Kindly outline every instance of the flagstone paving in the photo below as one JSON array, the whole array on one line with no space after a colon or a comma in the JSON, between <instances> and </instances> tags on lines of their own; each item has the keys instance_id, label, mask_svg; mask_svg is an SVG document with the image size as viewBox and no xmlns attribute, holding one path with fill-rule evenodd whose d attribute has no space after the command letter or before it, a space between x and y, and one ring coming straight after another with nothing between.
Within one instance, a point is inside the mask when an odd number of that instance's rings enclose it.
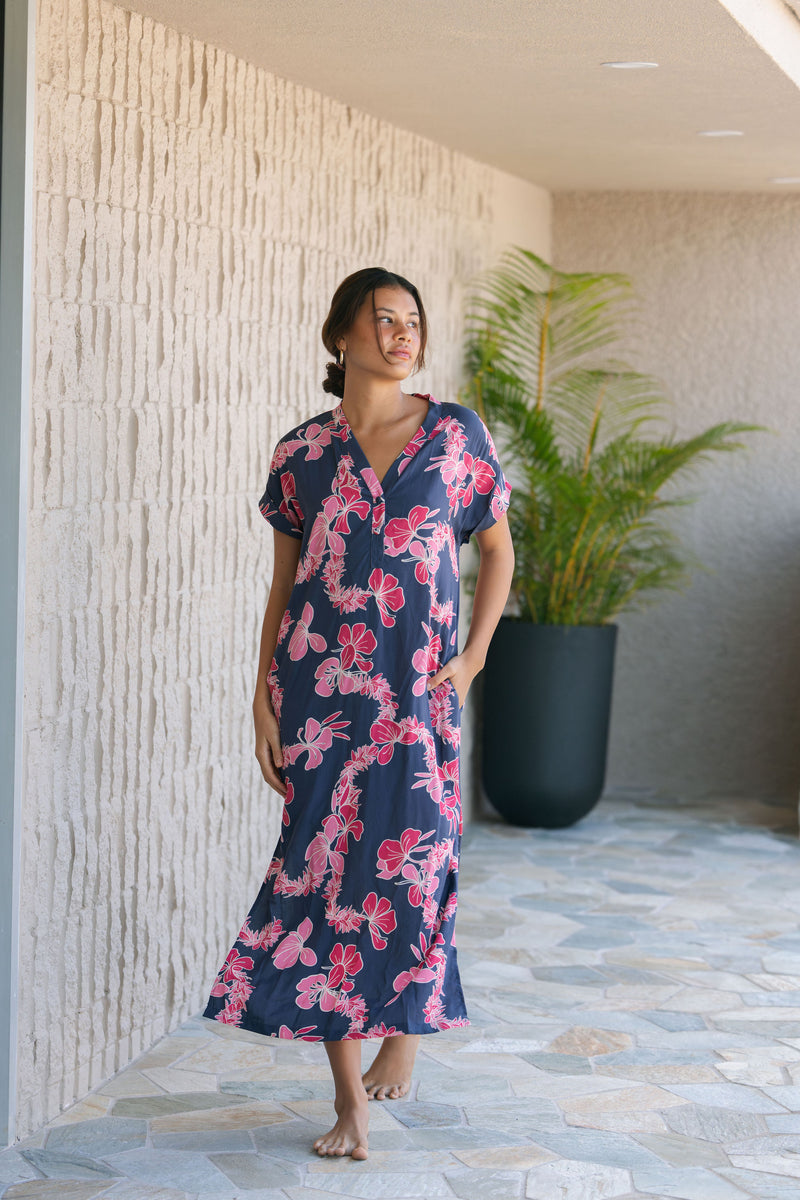
<instances>
[{"instance_id":1,"label":"flagstone paving","mask_svg":"<svg viewBox=\"0 0 800 1200\"><path fill-rule=\"evenodd\" d=\"M485 1200L743 1200L798 1200L800 1193L800 853L793 813L764 803L680 803L647 796L610 797L576 827L561 831L521 831L490 821L468 829L462 854L458 930L459 955L472 1026L423 1040L411 1097L373 1105L369 1160L321 1160L310 1152L311 1141L331 1123L332 1090L322 1046L268 1041L195 1018L189 1021L103 1087L28 1140L0 1153L0 1196L5 1200L329 1200L335 1197ZM377 1047L365 1043L365 1063Z\"/></svg>"}]
</instances>

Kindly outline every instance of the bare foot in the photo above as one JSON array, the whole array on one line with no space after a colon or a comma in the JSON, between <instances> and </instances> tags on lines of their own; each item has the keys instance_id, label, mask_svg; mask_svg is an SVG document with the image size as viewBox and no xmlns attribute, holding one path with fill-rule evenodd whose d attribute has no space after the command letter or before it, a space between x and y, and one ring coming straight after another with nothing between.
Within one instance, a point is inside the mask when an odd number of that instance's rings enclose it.
<instances>
[{"instance_id":1,"label":"bare foot","mask_svg":"<svg viewBox=\"0 0 800 1200\"><path fill-rule=\"evenodd\" d=\"M384 1038L382 1045L374 1061L361 1078L369 1100L399 1099L409 1092L415 1058L419 1042L419 1035L397 1035Z\"/></svg>"},{"instance_id":2,"label":"bare foot","mask_svg":"<svg viewBox=\"0 0 800 1200\"><path fill-rule=\"evenodd\" d=\"M336 1101L334 1105L338 1118L334 1127L314 1142L314 1150L321 1156L344 1156L349 1155L355 1160L365 1160L368 1156L368 1112L366 1103L361 1097L351 1101Z\"/></svg>"}]
</instances>

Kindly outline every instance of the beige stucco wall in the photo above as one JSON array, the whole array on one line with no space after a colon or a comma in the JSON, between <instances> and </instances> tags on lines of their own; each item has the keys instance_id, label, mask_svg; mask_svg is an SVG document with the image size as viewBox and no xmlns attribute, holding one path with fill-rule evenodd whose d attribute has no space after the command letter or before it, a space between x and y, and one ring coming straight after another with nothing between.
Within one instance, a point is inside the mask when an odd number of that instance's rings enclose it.
<instances>
[{"instance_id":1,"label":"beige stucco wall","mask_svg":"<svg viewBox=\"0 0 800 1200\"><path fill-rule=\"evenodd\" d=\"M753 437L748 454L722 457L700 469L687 485L701 499L675 521L687 548L710 570L697 573L684 595L669 595L655 608L621 620L608 785L647 786L673 793L796 797L800 776L800 440L798 298L800 291L800 198L793 196L698 194L573 194L557 196L554 205L554 252L557 265L569 270L618 270L631 275L640 298L640 328L628 345L634 365L660 376L673 400L675 427L684 435L727 418L762 423L772 432Z\"/></svg>"},{"instance_id":2,"label":"beige stucco wall","mask_svg":"<svg viewBox=\"0 0 800 1200\"><path fill-rule=\"evenodd\" d=\"M431 367L417 386L454 398L460 372L460 315L465 285L507 239L549 252L549 197L543 192L109 4L95 0L39 0L37 28L34 366L26 627L26 758L20 947L18 1133L25 1134L104 1079L200 1003L260 883L277 833L278 803L262 782L251 751L250 706L258 631L269 579L271 537L256 508L273 444L283 430L328 405L319 387L324 359L318 331L335 283L355 268L379 261L416 279L427 301L432 327Z\"/></svg>"}]
</instances>

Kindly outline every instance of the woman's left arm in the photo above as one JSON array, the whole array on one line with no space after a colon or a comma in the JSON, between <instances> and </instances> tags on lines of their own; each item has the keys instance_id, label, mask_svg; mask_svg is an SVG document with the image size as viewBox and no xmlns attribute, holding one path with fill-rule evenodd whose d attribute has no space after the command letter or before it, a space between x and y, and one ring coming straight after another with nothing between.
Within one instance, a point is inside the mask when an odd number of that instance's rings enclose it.
<instances>
[{"instance_id":1,"label":"woman's left arm","mask_svg":"<svg viewBox=\"0 0 800 1200\"><path fill-rule=\"evenodd\" d=\"M450 679L458 695L459 705L463 704L472 681L483 667L490 641L507 601L514 569L514 552L507 519L505 514L491 527L475 535L479 546L480 561L473 601L469 632L462 652L453 657L435 674L429 678L427 686L429 691L446 679Z\"/></svg>"}]
</instances>

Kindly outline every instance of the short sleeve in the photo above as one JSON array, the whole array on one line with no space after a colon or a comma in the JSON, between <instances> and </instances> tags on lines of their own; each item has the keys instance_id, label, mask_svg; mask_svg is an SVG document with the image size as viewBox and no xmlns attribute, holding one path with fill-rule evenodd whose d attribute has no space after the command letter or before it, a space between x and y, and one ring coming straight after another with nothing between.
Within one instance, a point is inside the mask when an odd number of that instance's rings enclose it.
<instances>
[{"instance_id":1,"label":"short sleeve","mask_svg":"<svg viewBox=\"0 0 800 1200\"><path fill-rule=\"evenodd\" d=\"M468 438L462 457L462 495L463 515L460 537L462 545L475 533L482 532L497 522L508 510L511 492L511 486L504 476L491 435L483 422L476 414L472 413L468 426Z\"/></svg>"},{"instance_id":2,"label":"short sleeve","mask_svg":"<svg viewBox=\"0 0 800 1200\"><path fill-rule=\"evenodd\" d=\"M303 536L304 515L298 495L295 476L287 462L289 456L285 444L279 441L273 455L265 491L259 502L260 512L269 523L280 532L298 538Z\"/></svg>"}]
</instances>

